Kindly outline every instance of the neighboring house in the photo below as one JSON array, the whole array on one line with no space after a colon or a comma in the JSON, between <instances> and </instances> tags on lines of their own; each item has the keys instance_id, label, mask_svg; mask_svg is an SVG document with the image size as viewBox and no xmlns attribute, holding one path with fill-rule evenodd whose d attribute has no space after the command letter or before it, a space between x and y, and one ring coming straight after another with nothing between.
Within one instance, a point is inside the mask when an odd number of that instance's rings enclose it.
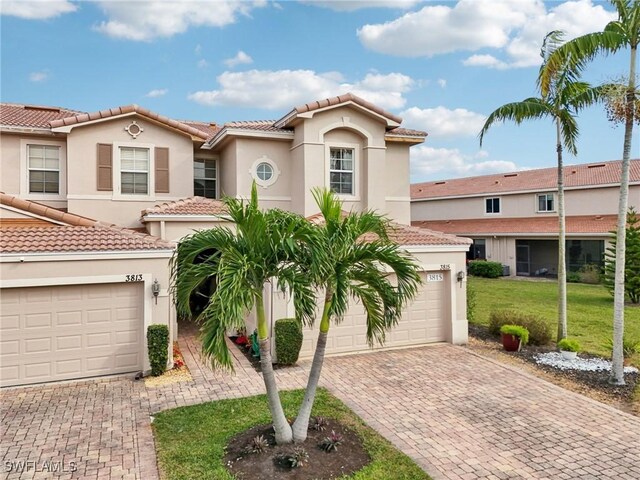
<instances>
[{"instance_id":1,"label":"neighboring house","mask_svg":"<svg viewBox=\"0 0 640 480\"><path fill-rule=\"evenodd\" d=\"M1 206L0 231L2 235L0 353L0 385L14 385L148 369L144 331L151 322L168 324L172 342L177 336L177 317L168 293L169 275L168 260L175 242L196 230L229 225L221 196L247 198L255 180L262 208L282 208L310 217L318 212L310 189L325 186L339 193L347 210L376 209L394 221L394 236L422 263L425 285L399 325L389 336L387 346L413 345L439 341L463 343L467 337L465 289L457 286L470 240L410 227L409 148L424 141L426 133L400 128L400 118L350 94L299 106L277 121L234 122L223 124L173 120L135 105L88 113L58 108L11 104L0 105ZM366 350L363 310L354 304L339 327L333 329L327 349L331 353ZM290 299L267 286L270 319L293 315ZM307 331L302 356L311 356L315 338Z\"/></svg>"},{"instance_id":2,"label":"neighboring house","mask_svg":"<svg viewBox=\"0 0 640 480\"><path fill-rule=\"evenodd\" d=\"M536 276L557 276L558 240L557 188L557 169L553 167L526 171L411 184L411 213L413 225L472 238L473 245L468 254L469 259L482 258L499 262L508 266L511 275ZM566 255L568 271L577 271L585 265L603 266L603 255L610 239L610 231L615 230L617 218L621 161L611 161L588 164L565 166ZM629 205L640 209L640 160L631 160Z\"/></svg>"}]
</instances>

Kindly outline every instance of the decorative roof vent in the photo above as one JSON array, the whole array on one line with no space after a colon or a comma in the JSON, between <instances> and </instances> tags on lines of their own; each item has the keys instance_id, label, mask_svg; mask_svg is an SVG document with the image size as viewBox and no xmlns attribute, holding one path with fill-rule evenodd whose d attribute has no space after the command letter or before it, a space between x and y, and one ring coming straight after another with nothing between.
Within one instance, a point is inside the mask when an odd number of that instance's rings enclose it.
<instances>
[{"instance_id":1,"label":"decorative roof vent","mask_svg":"<svg viewBox=\"0 0 640 480\"><path fill-rule=\"evenodd\" d=\"M506 178L507 177L517 177L518 175L518 173L510 173L502 175Z\"/></svg>"},{"instance_id":2,"label":"decorative roof vent","mask_svg":"<svg viewBox=\"0 0 640 480\"><path fill-rule=\"evenodd\" d=\"M588 165L587 168L591 169L593 168L597 168L604 167L607 165L603 163L601 164L596 164Z\"/></svg>"},{"instance_id":3,"label":"decorative roof vent","mask_svg":"<svg viewBox=\"0 0 640 480\"><path fill-rule=\"evenodd\" d=\"M45 111L56 112L60 113L60 109L56 107L37 106L31 105L25 105L23 108L26 110Z\"/></svg>"},{"instance_id":4,"label":"decorative roof vent","mask_svg":"<svg viewBox=\"0 0 640 480\"><path fill-rule=\"evenodd\" d=\"M436 185L441 185L446 184L446 181L439 181L434 183Z\"/></svg>"}]
</instances>

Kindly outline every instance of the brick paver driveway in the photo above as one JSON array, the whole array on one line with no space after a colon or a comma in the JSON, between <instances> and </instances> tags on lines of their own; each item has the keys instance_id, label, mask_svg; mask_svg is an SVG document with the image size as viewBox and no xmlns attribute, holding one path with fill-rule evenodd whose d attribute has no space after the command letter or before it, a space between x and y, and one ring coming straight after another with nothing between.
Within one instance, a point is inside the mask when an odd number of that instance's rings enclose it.
<instances>
[{"instance_id":1,"label":"brick paver driveway","mask_svg":"<svg viewBox=\"0 0 640 480\"><path fill-rule=\"evenodd\" d=\"M545 478L554 479L639 479L640 471L640 419L562 389L527 374L479 357L460 347L438 346L329 358L325 364L322 383L352 408L366 421L425 468L434 478L477 479ZM214 373L198 359L198 345L192 336L185 335L179 340L195 381L147 390L142 382L122 377L110 379L1 390L1 438L2 478L135 478L150 480L158 477L149 415L164 409L217 399L262 393L261 378L243 358L238 358L235 376ZM297 367L276 371L282 388L303 387L308 363ZM41 471L46 462L66 468L77 466L77 471L52 474ZM8 467L19 462L32 462L24 473L7 473Z\"/></svg>"}]
</instances>

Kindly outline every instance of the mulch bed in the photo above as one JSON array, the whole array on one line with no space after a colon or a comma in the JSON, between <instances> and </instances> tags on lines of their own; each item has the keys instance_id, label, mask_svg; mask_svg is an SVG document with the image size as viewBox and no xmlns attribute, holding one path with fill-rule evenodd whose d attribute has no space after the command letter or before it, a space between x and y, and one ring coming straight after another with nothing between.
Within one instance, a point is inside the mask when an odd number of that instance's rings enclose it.
<instances>
[{"instance_id":1,"label":"mulch bed","mask_svg":"<svg viewBox=\"0 0 640 480\"><path fill-rule=\"evenodd\" d=\"M632 402L636 386L640 381L638 373L625 373L625 379L626 385L622 386L608 384L609 375L608 371L563 370L547 365L538 364L535 358L536 354L557 351L553 346L538 346L528 345L519 352L502 352L503 354L515 357L525 361L539 369L558 377L568 379L588 388L604 393L624 402ZM489 332L486 327L477 325L469 325L469 335L488 343L493 343L502 348L499 338ZM602 358L582 352L579 357L586 358Z\"/></svg>"},{"instance_id":2,"label":"mulch bed","mask_svg":"<svg viewBox=\"0 0 640 480\"><path fill-rule=\"evenodd\" d=\"M327 419L328 424L324 432L309 428L307 440L301 444L276 446L272 425L258 425L232 438L227 447L224 460L230 472L238 479L265 480L329 480L354 473L370 463L370 458L356 433L332 419ZM283 457L291 453L295 447L303 447L308 454L308 461L304 466L297 468L290 468ZM328 452L321 449L318 444L333 431L342 435L343 441L336 451ZM263 453L247 453L246 448L253 438L261 434L270 444Z\"/></svg>"},{"instance_id":3,"label":"mulch bed","mask_svg":"<svg viewBox=\"0 0 640 480\"><path fill-rule=\"evenodd\" d=\"M237 337L229 337L234 345L242 352L245 357L250 363L256 372L259 373L261 372L260 358L253 356L251 348L248 348L244 345L237 344L235 340ZM275 370L292 367L296 365L286 365L274 363L272 368Z\"/></svg>"}]
</instances>

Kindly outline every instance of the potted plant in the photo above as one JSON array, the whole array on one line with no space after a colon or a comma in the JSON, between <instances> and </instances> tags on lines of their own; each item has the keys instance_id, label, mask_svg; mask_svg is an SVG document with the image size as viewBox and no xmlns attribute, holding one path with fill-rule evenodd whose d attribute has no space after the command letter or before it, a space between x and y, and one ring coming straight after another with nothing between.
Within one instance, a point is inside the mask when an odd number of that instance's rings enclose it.
<instances>
[{"instance_id":1,"label":"potted plant","mask_svg":"<svg viewBox=\"0 0 640 480\"><path fill-rule=\"evenodd\" d=\"M515 325L507 325L502 326L500 329L503 346L506 351L519 351L523 345L528 344L529 333L527 329L523 327Z\"/></svg>"},{"instance_id":2,"label":"potted plant","mask_svg":"<svg viewBox=\"0 0 640 480\"><path fill-rule=\"evenodd\" d=\"M571 339L565 338L560 340L557 344L558 349L559 349L562 356L565 360L572 360L576 359L577 355L581 348L581 347L578 341Z\"/></svg>"}]
</instances>

